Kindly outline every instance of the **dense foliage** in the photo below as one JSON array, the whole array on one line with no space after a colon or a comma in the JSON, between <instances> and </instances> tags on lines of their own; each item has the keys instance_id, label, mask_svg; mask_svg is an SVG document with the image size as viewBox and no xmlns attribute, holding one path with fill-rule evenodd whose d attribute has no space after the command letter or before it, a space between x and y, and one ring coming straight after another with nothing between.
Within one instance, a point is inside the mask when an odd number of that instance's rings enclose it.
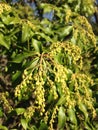
<instances>
[{"instance_id":1,"label":"dense foliage","mask_svg":"<svg viewBox=\"0 0 98 130\"><path fill-rule=\"evenodd\" d=\"M0 5L0 54L1 59L0 64L1 65L0 76L1 83L0 88L0 129L9 130L49 130L86 130L94 130L98 129L97 120L96 122L97 112L97 106L96 97L97 93L93 94L93 91L97 90L97 57L98 53L96 36L93 32L92 28L88 21L86 17L92 15L95 11L92 0L74 0L76 1L71 0L63 1L57 0L57 2L49 1L45 1L36 1L33 9L28 5L24 4L23 1L15 4L9 4L1 2Z\"/></svg>"}]
</instances>

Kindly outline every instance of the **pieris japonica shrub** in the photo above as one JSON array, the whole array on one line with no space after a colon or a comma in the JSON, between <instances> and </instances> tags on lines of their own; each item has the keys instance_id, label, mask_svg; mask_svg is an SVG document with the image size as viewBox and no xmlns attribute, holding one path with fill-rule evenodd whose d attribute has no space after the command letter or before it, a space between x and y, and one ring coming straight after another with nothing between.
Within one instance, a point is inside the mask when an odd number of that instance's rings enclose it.
<instances>
[{"instance_id":1,"label":"pieris japonica shrub","mask_svg":"<svg viewBox=\"0 0 98 130\"><path fill-rule=\"evenodd\" d=\"M85 2L80 2L77 0L76 2L67 0L67 2L58 6L58 4L47 3L41 2L39 6L41 13L45 13L53 11L53 19L52 21L45 18L40 19L37 15L31 18L31 12L26 19L24 12L22 17L22 12L25 7L19 8L19 4L15 6L11 6L5 3L0 3L0 48L2 61L1 62L1 67L0 78L1 82L0 91L0 129L9 130L13 129L18 130L49 130L81 130L85 129L90 130L96 130L97 128L96 124L93 122L96 116L96 111L94 105L95 100L92 95L92 89L94 86L94 81L90 72L91 66L91 62L93 61L92 54L96 47L96 39L91 26L83 14L86 10L86 16L94 12L94 8L92 4L88 6L83 6L83 9L79 7L81 4L84 5ZM25 8L29 10L28 6ZM72 8L72 6L75 2L75 4Z\"/></svg>"}]
</instances>

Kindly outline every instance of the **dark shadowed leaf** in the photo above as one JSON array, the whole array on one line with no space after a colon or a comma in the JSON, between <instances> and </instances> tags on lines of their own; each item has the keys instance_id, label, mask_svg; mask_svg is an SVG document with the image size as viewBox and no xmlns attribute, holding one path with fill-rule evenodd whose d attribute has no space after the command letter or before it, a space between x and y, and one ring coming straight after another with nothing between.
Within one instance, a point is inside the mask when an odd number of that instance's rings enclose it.
<instances>
[{"instance_id":1,"label":"dark shadowed leaf","mask_svg":"<svg viewBox=\"0 0 98 130\"><path fill-rule=\"evenodd\" d=\"M12 61L12 62L16 63L20 63L26 58L32 56L36 54L35 52L25 52L17 55L15 55L17 56L13 58Z\"/></svg>"},{"instance_id":2,"label":"dark shadowed leaf","mask_svg":"<svg viewBox=\"0 0 98 130\"><path fill-rule=\"evenodd\" d=\"M39 130L48 130L48 126L43 122L41 122L40 125Z\"/></svg>"}]
</instances>

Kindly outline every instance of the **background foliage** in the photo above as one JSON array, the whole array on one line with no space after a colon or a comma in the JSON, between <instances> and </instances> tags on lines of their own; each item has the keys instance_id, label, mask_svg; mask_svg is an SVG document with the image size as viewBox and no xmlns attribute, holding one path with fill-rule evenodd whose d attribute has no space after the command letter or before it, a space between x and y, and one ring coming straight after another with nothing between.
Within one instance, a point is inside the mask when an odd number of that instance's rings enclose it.
<instances>
[{"instance_id":1,"label":"background foliage","mask_svg":"<svg viewBox=\"0 0 98 130\"><path fill-rule=\"evenodd\" d=\"M98 53L97 42L98 44L97 38L98 36L93 33L92 27L89 22L90 16L96 12L96 9L94 5L94 1L90 0L82 1L78 0L56 1L56 2L45 0L39 1L19 1L18 3L13 1L1 2L0 5L0 55L1 59L0 64L0 79L1 83L0 88L0 128L5 130L9 129L16 130L20 129L23 130L45 130L49 129L70 130L81 130L85 129L90 130L96 130L98 127L97 109L98 105L97 101L98 91L97 67L98 63L97 57Z\"/></svg>"}]
</instances>

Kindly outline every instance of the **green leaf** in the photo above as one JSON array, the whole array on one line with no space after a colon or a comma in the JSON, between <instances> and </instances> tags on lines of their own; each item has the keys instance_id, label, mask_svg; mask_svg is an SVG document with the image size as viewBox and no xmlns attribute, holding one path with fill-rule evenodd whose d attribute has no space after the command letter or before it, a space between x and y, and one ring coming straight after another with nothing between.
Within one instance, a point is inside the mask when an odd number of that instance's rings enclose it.
<instances>
[{"instance_id":1,"label":"green leaf","mask_svg":"<svg viewBox=\"0 0 98 130\"><path fill-rule=\"evenodd\" d=\"M73 26L65 26L65 27L58 29L56 33L60 35L59 36L60 38L64 38L70 34L73 28Z\"/></svg>"},{"instance_id":2,"label":"green leaf","mask_svg":"<svg viewBox=\"0 0 98 130\"><path fill-rule=\"evenodd\" d=\"M15 28L11 29L9 33L11 33L7 36L11 38L12 36L15 37L15 34L20 32L20 28L19 25Z\"/></svg>"},{"instance_id":3,"label":"green leaf","mask_svg":"<svg viewBox=\"0 0 98 130\"><path fill-rule=\"evenodd\" d=\"M3 115L2 107L0 107L0 117L4 116Z\"/></svg>"},{"instance_id":4,"label":"green leaf","mask_svg":"<svg viewBox=\"0 0 98 130\"><path fill-rule=\"evenodd\" d=\"M57 89L58 92L61 97L62 97L62 92L61 83L56 83Z\"/></svg>"},{"instance_id":5,"label":"green leaf","mask_svg":"<svg viewBox=\"0 0 98 130\"><path fill-rule=\"evenodd\" d=\"M22 72L23 71L16 71L15 74L12 75L12 81L13 83L16 79L17 81L17 78L19 78Z\"/></svg>"},{"instance_id":6,"label":"green leaf","mask_svg":"<svg viewBox=\"0 0 98 130\"><path fill-rule=\"evenodd\" d=\"M58 116L58 128L59 130L64 128L66 120L66 115L65 114L64 107L61 106L59 109Z\"/></svg>"},{"instance_id":7,"label":"green leaf","mask_svg":"<svg viewBox=\"0 0 98 130\"><path fill-rule=\"evenodd\" d=\"M50 92L48 96L48 103L51 103L52 102L54 98L53 93Z\"/></svg>"},{"instance_id":8,"label":"green leaf","mask_svg":"<svg viewBox=\"0 0 98 130\"><path fill-rule=\"evenodd\" d=\"M0 125L0 130L8 130L8 128L4 126Z\"/></svg>"},{"instance_id":9,"label":"green leaf","mask_svg":"<svg viewBox=\"0 0 98 130\"><path fill-rule=\"evenodd\" d=\"M27 42L30 37L30 32L31 30L28 24L24 23L23 22L22 29L22 43L26 42L26 40Z\"/></svg>"},{"instance_id":10,"label":"green leaf","mask_svg":"<svg viewBox=\"0 0 98 130\"><path fill-rule=\"evenodd\" d=\"M24 119L21 119L21 124L25 130L27 130L28 126L28 122Z\"/></svg>"},{"instance_id":11,"label":"green leaf","mask_svg":"<svg viewBox=\"0 0 98 130\"><path fill-rule=\"evenodd\" d=\"M45 39L45 40L49 42L53 42L53 40L47 35L41 32L36 32L35 34L40 36Z\"/></svg>"},{"instance_id":12,"label":"green leaf","mask_svg":"<svg viewBox=\"0 0 98 130\"><path fill-rule=\"evenodd\" d=\"M30 66L27 67L27 70L32 69L38 64L39 58L40 57L36 57L33 61L32 59L32 64L31 62Z\"/></svg>"},{"instance_id":13,"label":"green leaf","mask_svg":"<svg viewBox=\"0 0 98 130\"><path fill-rule=\"evenodd\" d=\"M94 130L92 129L91 129L89 125L88 126L87 122L84 122L84 126L86 130Z\"/></svg>"},{"instance_id":14,"label":"green leaf","mask_svg":"<svg viewBox=\"0 0 98 130\"><path fill-rule=\"evenodd\" d=\"M18 116L19 115L20 115L24 113L25 111L25 109L23 108L16 108L15 110Z\"/></svg>"},{"instance_id":15,"label":"green leaf","mask_svg":"<svg viewBox=\"0 0 98 130\"><path fill-rule=\"evenodd\" d=\"M39 130L48 130L48 126L43 122L41 122L40 125Z\"/></svg>"},{"instance_id":16,"label":"green leaf","mask_svg":"<svg viewBox=\"0 0 98 130\"><path fill-rule=\"evenodd\" d=\"M41 47L41 43L35 39L32 38L32 44L36 52L41 53L42 49Z\"/></svg>"},{"instance_id":17,"label":"green leaf","mask_svg":"<svg viewBox=\"0 0 98 130\"><path fill-rule=\"evenodd\" d=\"M29 52L31 51L27 52L24 52L20 54L17 54L12 60L12 62L16 63L20 63L26 58L30 56L32 56L36 54L35 52Z\"/></svg>"},{"instance_id":18,"label":"green leaf","mask_svg":"<svg viewBox=\"0 0 98 130\"><path fill-rule=\"evenodd\" d=\"M51 29L50 27L40 27L40 31L41 29L46 35L51 36L49 35L53 36L54 34L54 33ZM49 37L48 38L50 41ZM42 36L43 36L43 35L42 34Z\"/></svg>"},{"instance_id":19,"label":"green leaf","mask_svg":"<svg viewBox=\"0 0 98 130\"><path fill-rule=\"evenodd\" d=\"M80 111L82 111L84 115L86 120L88 119L88 114L87 109L85 105L86 104L83 104L82 102L78 104L79 106Z\"/></svg>"},{"instance_id":20,"label":"green leaf","mask_svg":"<svg viewBox=\"0 0 98 130\"><path fill-rule=\"evenodd\" d=\"M0 21L0 28L4 28L4 24Z\"/></svg>"},{"instance_id":21,"label":"green leaf","mask_svg":"<svg viewBox=\"0 0 98 130\"><path fill-rule=\"evenodd\" d=\"M63 96L58 100L57 105L61 105L65 104L66 100L66 96L65 95L61 95Z\"/></svg>"},{"instance_id":22,"label":"green leaf","mask_svg":"<svg viewBox=\"0 0 98 130\"><path fill-rule=\"evenodd\" d=\"M8 49L10 48L10 45L9 40L7 40L5 36L2 34L0 34L0 45L1 45Z\"/></svg>"},{"instance_id":23,"label":"green leaf","mask_svg":"<svg viewBox=\"0 0 98 130\"><path fill-rule=\"evenodd\" d=\"M29 128L28 126L28 130L38 130L38 128L34 125L31 126L31 124Z\"/></svg>"},{"instance_id":24,"label":"green leaf","mask_svg":"<svg viewBox=\"0 0 98 130\"><path fill-rule=\"evenodd\" d=\"M68 110L67 111L70 122L74 124L75 125L77 125L77 121L75 113L75 110L72 108L68 108Z\"/></svg>"},{"instance_id":25,"label":"green leaf","mask_svg":"<svg viewBox=\"0 0 98 130\"><path fill-rule=\"evenodd\" d=\"M54 58L54 60L58 63L63 64L64 60L63 62L64 54L60 53L58 53Z\"/></svg>"},{"instance_id":26,"label":"green leaf","mask_svg":"<svg viewBox=\"0 0 98 130\"><path fill-rule=\"evenodd\" d=\"M19 23L20 21L21 20L17 17L12 17L9 15L5 16L1 15L3 16L1 17L4 24L8 25L15 24Z\"/></svg>"}]
</instances>

